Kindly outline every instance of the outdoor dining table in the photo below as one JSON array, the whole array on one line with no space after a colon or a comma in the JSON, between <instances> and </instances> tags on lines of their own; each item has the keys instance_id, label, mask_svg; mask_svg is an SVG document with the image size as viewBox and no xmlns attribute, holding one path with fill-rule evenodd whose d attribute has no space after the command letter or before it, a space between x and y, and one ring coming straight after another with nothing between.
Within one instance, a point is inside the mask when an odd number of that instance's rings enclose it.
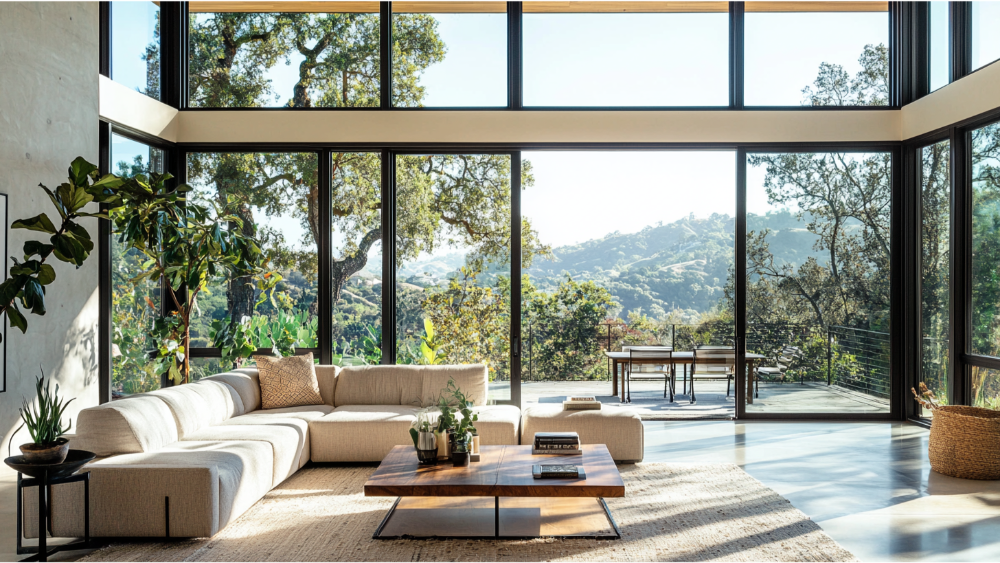
<instances>
[{"instance_id":1,"label":"outdoor dining table","mask_svg":"<svg viewBox=\"0 0 1000 563\"><path fill-rule=\"evenodd\" d=\"M611 359L613 364L612 377L613 393L619 396L624 403L625 399L624 370L630 359L630 354L626 351L605 351L606 356ZM753 387L755 374L754 363L767 358L760 354L746 352L745 356L748 375L748 389L752 391ZM693 351L674 351L671 355L671 363L675 365L679 364L684 366L686 376L687 365L693 363ZM643 364L664 365L664 360L654 359L634 360L634 364ZM753 403L753 392L746 392L747 404ZM622 385L619 387L619 364L622 368Z\"/></svg>"}]
</instances>

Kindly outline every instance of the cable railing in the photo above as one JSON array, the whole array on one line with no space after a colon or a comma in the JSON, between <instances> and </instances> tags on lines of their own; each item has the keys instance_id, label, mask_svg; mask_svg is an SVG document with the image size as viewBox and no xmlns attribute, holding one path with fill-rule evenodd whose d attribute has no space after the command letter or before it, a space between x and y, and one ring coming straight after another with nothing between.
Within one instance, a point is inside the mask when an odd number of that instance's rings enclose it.
<instances>
[{"instance_id":1,"label":"cable railing","mask_svg":"<svg viewBox=\"0 0 1000 563\"><path fill-rule=\"evenodd\" d=\"M523 328L524 348L522 359L522 381L605 381L611 378L611 364L604 351L620 350L622 345L668 345L677 350L689 350L700 344L732 344L735 340L735 325L728 321L711 321L695 324L670 324L639 328L613 318L598 324L577 322L569 320L553 322L526 322ZM797 347L801 352L796 365L780 381L794 380L799 383L821 383L880 398L889 397L889 365L890 341L888 333L853 327L776 322L772 323L750 323L747 327L747 351L766 356L761 365L774 365L780 350L787 346Z\"/></svg>"}]
</instances>

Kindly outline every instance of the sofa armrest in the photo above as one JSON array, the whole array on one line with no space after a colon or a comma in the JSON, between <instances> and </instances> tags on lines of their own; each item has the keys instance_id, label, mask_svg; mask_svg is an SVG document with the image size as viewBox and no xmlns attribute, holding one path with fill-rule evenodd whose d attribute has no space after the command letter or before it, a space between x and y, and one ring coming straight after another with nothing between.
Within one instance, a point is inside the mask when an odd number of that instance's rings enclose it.
<instances>
[{"instance_id":1,"label":"sofa armrest","mask_svg":"<svg viewBox=\"0 0 1000 563\"><path fill-rule=\"evenodd\" d=\"M90 521L92 537L164 537L167 532L167 516L166 499L169 498L169 533L171 537L210 537L219 530L219 476L216 467L196 466L141 465L135 464L117 465L106 463L90 467ZM75 482L52 487L51 510L52 518L51 529L54 537L84 537L84 482ZM38 494L36 486L23 489L25 538L38 538Z\"/></svg>"}]
</instances>

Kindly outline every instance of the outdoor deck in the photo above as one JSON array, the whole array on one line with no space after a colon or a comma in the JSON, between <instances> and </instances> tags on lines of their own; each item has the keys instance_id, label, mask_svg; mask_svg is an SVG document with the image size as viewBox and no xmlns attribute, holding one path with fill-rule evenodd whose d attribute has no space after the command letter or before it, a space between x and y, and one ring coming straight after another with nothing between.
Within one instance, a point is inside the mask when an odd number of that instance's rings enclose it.
<instances>
[{"instance_id":1,"label":"outdoor deck","mask_svg":"<svg viewBox=\"0 0 1000 563\"><path fill-rule=\"evenodd\" d=\"M525 406L536 403L560 403L569 395L596 395L607 408L629 407L637 410L644 420L695 419L728 419L734 416L735 401L732 392L726 398L726 383L711 381L699 382L697 388L697 403L689 403L689 395L678 393L673 404L663 397L663 383L655 381L633 381L631 387L632 404L623 406L618 397L611 395L611 383L606 381L553 381L549 382L521 382L522 402ZM889 411L889 401L838 387L812 383L801 385L797 383L762 383L753 404L746 407L749 412L792 413L872 413ZM682 385L678 380L677 390L682 392Z\"/></svg>"}]
</instances>

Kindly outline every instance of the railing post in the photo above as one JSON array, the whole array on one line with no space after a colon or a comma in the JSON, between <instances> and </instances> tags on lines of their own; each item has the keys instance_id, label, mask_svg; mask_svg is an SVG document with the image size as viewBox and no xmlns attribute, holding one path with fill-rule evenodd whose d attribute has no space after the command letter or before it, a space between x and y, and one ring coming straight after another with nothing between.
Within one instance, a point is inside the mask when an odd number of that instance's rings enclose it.
<instances>
[{"instance_id":1,"label":"railing post","mask_svg":"<svg viewBox=\"0 0 1000 563\"><path fill-rule=\"evenodd\" d=\"M828 375L828 386L832 385L832 335L830 330L828 327L827 334L827 353Z\"/></svg>"}]
</instances>

